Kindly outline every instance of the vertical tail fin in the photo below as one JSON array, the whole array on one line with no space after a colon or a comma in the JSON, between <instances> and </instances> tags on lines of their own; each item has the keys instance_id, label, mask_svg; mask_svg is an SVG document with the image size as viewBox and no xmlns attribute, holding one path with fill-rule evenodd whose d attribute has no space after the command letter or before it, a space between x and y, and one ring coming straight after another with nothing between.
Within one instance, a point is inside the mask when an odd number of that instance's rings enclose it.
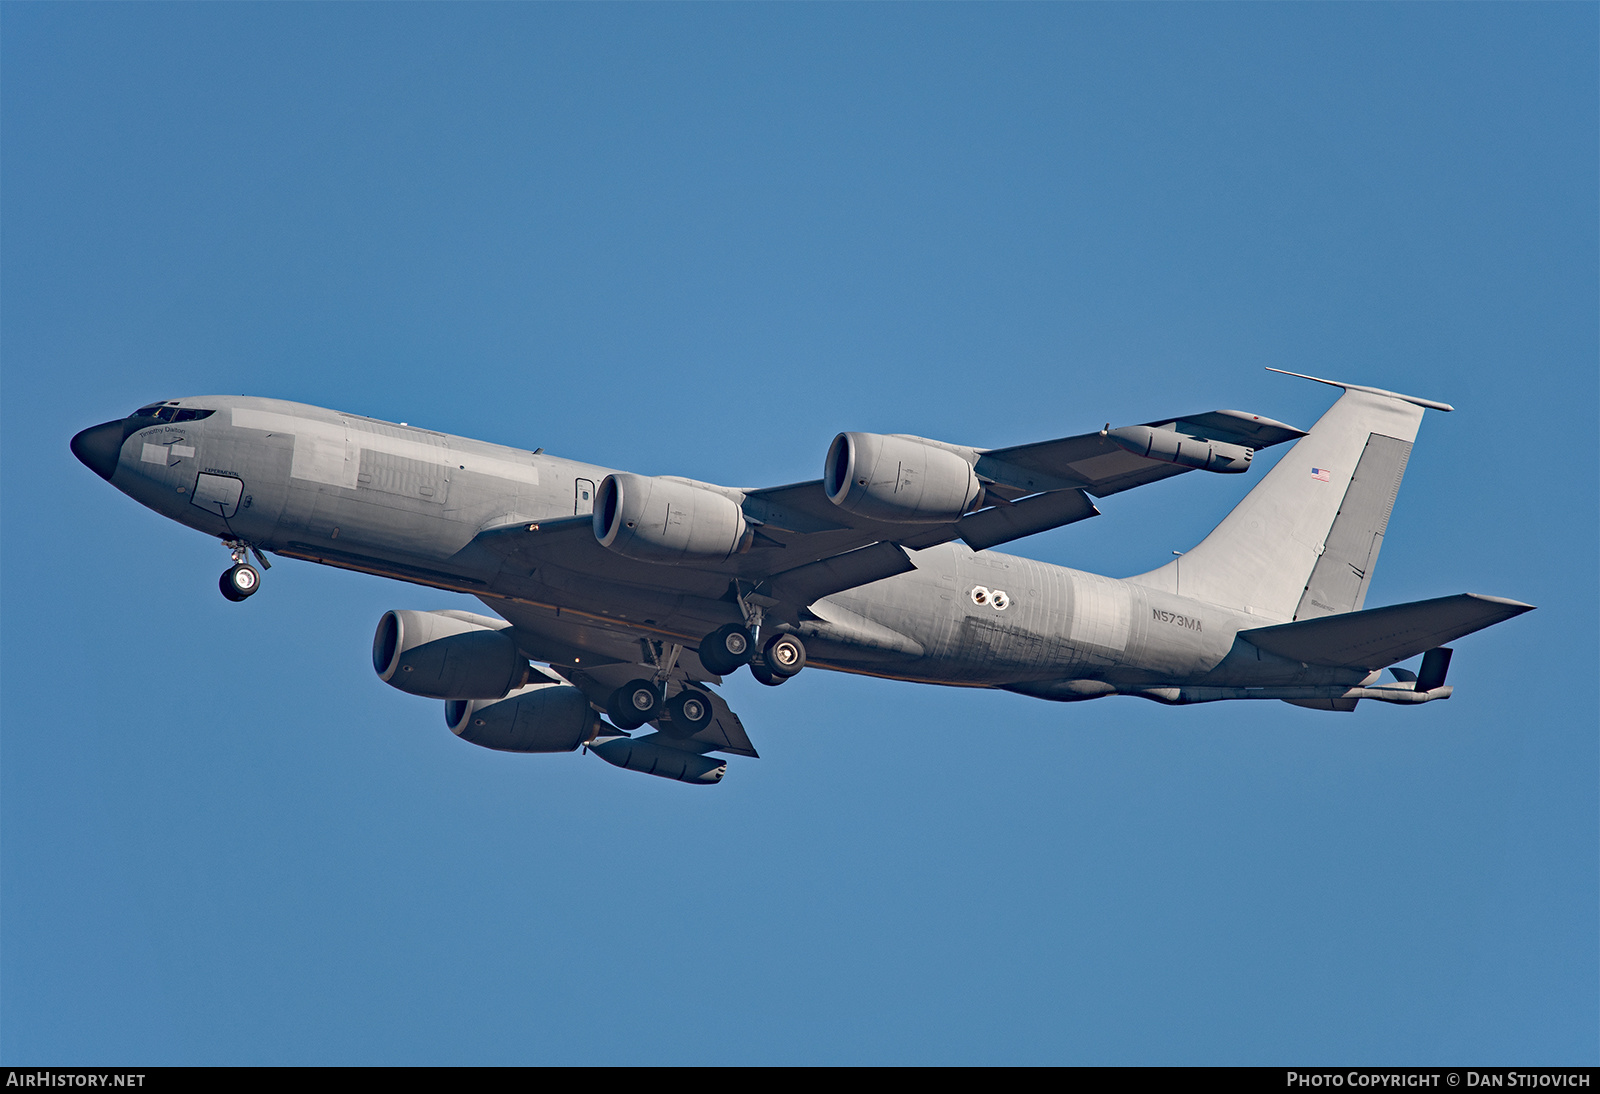
<instances>
[{"instance_id":1,"label":"vertical tail fin","mask_svg":"<svg viewBox=\"0 0 1600 1094\"><path fill-rule=\"evenodd\" d=\"M1345 393L1200 545L1168 565L1128 580L1278 620L1297 620L1361 609L1399 486L1425 408L1452 410L1449 405L1368 387L1303 377L1343 388Z\"/></svg>"}]
</instances>

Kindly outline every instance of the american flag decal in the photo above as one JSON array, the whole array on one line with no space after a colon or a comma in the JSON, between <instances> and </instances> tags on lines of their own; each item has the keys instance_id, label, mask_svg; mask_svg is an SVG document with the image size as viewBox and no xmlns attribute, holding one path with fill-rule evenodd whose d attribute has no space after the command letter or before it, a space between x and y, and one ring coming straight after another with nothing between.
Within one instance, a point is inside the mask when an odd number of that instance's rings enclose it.
<instances>
[{"instance_id":1,"label":"american flag decal","mask_svg":"<svg viewBox=\"0 0 1600 1094\"><path fill-rule=\"evenodd\" d=\"M1312 477L1317 481L1326 482L1330 482L1330 469L1313 467L1311 470Z\"/></svg>"}]
</instances>

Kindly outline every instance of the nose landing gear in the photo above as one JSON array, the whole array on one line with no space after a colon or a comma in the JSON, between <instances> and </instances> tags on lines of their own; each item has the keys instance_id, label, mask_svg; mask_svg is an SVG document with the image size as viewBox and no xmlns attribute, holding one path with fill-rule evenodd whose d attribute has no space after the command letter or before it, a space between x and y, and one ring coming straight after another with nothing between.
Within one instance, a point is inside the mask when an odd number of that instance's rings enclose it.
<instances>
[{"instance_id":1,"label":"nose landing gear","mask_svg":"<svg viewBox=\"0 0 1600 1094\"><path fill-rule=\"evenodd\" d=\"M254 594L260 586L260 574L255 568L247 563L240 563L231 567L222 574L219 581L219 587L223 596L230 601L239 602Z\"/></svg>"},{"instance_id":2,"label":"nose landing gear","mask_svg":"<svg viewBox=\"0 0 1600 1094\"><path fill-rule=\"evenodd\" d=\"M231 602L240 602L252 595L259 589L262 580L260 572L247 561L247 552L254 555L264 569L270 569L270 564L258 549L244 541L235 539L222 541L230 550L234 565L224 572L219 579L219 588L223 596Z\"/></svg>"}]
</instances>

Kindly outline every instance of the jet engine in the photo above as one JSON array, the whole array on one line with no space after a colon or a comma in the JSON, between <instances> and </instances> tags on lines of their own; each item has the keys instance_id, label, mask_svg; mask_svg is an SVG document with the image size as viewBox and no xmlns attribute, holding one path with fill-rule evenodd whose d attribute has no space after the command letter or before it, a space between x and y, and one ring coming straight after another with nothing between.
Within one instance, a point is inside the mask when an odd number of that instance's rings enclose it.
<instances>
[{"instance_id":1,"label":"jet engine","mask_svg":"<svg viewBox=\"0 0 1600 1094\"><path fill-rule=\"evenodd\" d=\"M594 738L601 722L586 697L578 688L566 684L538 683L521 688L502 699L480 700L450 700L445 705L445 721L454 734L471 743L494 750L530 753L570 752Z\"/></svg>"},{"instance_id":2,"label":"jet engine","mask_svg":"<svg viewBox=\"0 0 1600 1094\"><path fill-rule=\"evenodd\" d=\"M720 561L749 548L752 538L739 504L723 494L686 480L618 473L607 476L598 488L593 515L594 532L601 545L624 556L645 561L671 564L701 561Z\"/></svg>"},{"instance_id":3,"label":"jet engine","mask_svg":"<svg viewBox=\"0 0 1600 1094\"><path fill-rule=\"evenodd\" d=\"M1220 473L1240 473L1248 470L1253 454L1251 448L1220 441L1193 437L1170 430L1147 426L1132 426L1107 431L1109 438L1122 448L1142 457Z\"/></svg>"},{"instance_id":4,"label":"jet engine","mask_svg":"<svg viewBox=\"0 0 1600 1094\"><path fill-rule=\"evenodd\" d=\"M825 463L823 482L828 498L843 510L866 518L895 523L944 523L953 521L976 506L983 489L970 462L955 451L912 436L841 433L832 441Z\"/></svg>"},{"instance_id":5,"label":"jet engine","mask_svg":"<svg viewBox=\"0 0 1600 1094\"><path fill-rule=\"evenodd\" d=\"M373 643L373 665L381 680L409 694L445 700L476 699L498 699L527 683L531 668L505 630L509 625L463 612L428 612L398 610L386 612L378 624Z\"/></svg>"}]
</instances>

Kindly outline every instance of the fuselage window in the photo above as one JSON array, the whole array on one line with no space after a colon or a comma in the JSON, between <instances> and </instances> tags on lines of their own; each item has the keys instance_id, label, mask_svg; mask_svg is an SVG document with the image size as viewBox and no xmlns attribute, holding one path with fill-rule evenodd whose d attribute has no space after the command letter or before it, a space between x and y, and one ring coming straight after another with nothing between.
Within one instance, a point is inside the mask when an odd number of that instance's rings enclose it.
<instances>
[{"instance_id":1,"label":"fuselage window","mask_svg":"<svg viewBox=\"0 0 1600 1094\"><path fill-rule=\"evenodd\" d=\"M161 421L176 423L200 420L213 414L214 410L183 409L173 405L154 404L139 409L134 413L134 417L151 417Z\"/></svg>"}]
</instances>

